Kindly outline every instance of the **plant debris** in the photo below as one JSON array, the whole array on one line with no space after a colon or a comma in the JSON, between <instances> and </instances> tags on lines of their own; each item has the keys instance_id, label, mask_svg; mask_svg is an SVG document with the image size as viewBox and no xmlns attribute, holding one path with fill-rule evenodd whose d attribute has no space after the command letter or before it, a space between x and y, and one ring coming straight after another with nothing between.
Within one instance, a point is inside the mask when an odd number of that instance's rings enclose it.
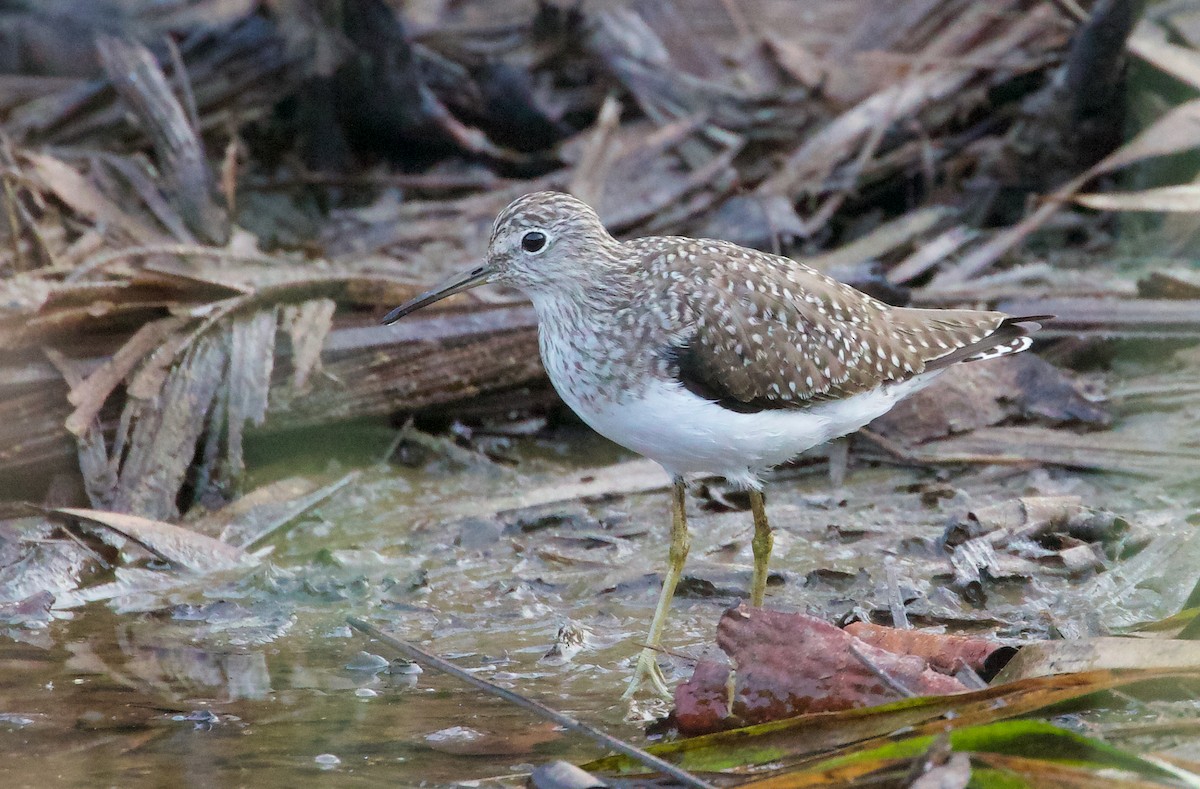
<instances>
[{"instance_id":1,"label":"plant debris","mask_svg":"<svg viewBox=\"0 0 1200 789\"><path fill-rule=\"evenodd\" d=\"M1200 28L1180 4L837 0L796 6L791 0L571 3L177 2L43 0L0 8L0 639L10 642L15 686L48 689L0 718L21 732L31 765L111 747L152 764L151 738L182 725L261 728L320 715L265 713L252 702L357 693L336 734L310 753L239 754L249 763L392 772L397 722L372 698L411 691L417 677L343 671L344 607L451 645L502 684L550 676L557 702L603 698L586 678L618 676L631 618L660 581L645 557L658 551L663 470L587 438L561 405L541 369L534 308L514 293L486 287L384 328L379 313L483 255L495 214L519 194L557 188L587 199L618 238L666 233L719 238L796 258L895 304L1050 314L1034 353L955 369L847 442L813 451L779 472L777 551L789 558L772 576L772 594L812 616L746 610L723 617L718 640L733 662L702 654L676 712L683 731L714 730L809 710L784 722L654 746L696 774L723 772L721 783L996 785L1195 785L1194 775L1139 739L1140 757L1095 740L1107 725L1012 718L1147 678L1193 681L1196 601L1184 606L1198 563L1194 491L1200 452L1200 284L1192 271L1200 225L1188 158L1200 145ZM746 589L750 556L745 497L710 481L676 612L696 639ZM408 734L429 759L428 731L461 726L498 735L458 753L528 754L542 735L505 739L503 724L452 720ZM579 771L539 769L535 785L586 785L630 767L612 758ZM373 454L348 474L332 436ZM1006 685L976 689L1019 644ZM669 678L691 671L692 654L662 655ZM22 649L70 656L57 674Z\"/></svg>"}]
</instances>

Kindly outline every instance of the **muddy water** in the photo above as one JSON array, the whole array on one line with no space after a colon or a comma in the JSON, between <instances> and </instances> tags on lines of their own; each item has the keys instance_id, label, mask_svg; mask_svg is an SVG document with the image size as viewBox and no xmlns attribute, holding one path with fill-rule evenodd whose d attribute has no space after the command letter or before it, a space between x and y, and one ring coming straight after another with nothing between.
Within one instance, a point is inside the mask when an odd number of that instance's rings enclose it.
<instances>
[{"instance_id":1,"label":"muddy water","mask_svg":"<svg viewBox=\"0 0 1200 789\"><path fill-rule=\"evenodd\" d=\"M274 551L262 568L195 593L87 606L43 632L23 632L0 648L0 773L1 786L353 786L438 785L518 774L550 758L587 759L600 753L590 745L439 675L382 667L392 655L345 627L347 615L363 617L494 681L643 743L642 720L666 709L652 702L631 708L618 700L655 601L666 549L667 499L656 472L639 465L596 471L633 458L579 429L514 442L515 467L465 452L405 451L407 466L378 464L395 434L379 424L358 426L261 443L250 460L259 481L299 473L332 479L356 467L363 476L271 540ZM820 466L783 473L770 487L769 507L778 531L769 604L838 616L886 607L885 563L893 561L914 622L984 630L1012 639L1095 633L1102 625L1171 614L1194 581L1195 567L1185 550L1200 499L1193 483L1058 471L986 468L941 473L859 465L836 492ZM1122 512L1134 521L1133 531L1108 547L1115 553L1149 542L1170 547L1155 570L1172 581L1115 591L1090 574L1073 576L1054 568L993 583L986 601L972 606L942 589L949 565L933 544L947 523L969 509L1031 493L1080 495L1088 505ZM666 645L673 651L668 678L687 677L690 656L706 648L721 611L743 594L750 574L749 519L736 497L716 488L689 501L694 540L684 592L673 609ZM1196 441L1195 409L1156 410L1139 401L1124 408L1118 427ZM583 634L584 649L567 662L544 659L564 624ZM1196 758L1195 743L1154 743ZM1144 709L1121 709L1116 718L1145 719Z\"/></svg>"}]
</instances>

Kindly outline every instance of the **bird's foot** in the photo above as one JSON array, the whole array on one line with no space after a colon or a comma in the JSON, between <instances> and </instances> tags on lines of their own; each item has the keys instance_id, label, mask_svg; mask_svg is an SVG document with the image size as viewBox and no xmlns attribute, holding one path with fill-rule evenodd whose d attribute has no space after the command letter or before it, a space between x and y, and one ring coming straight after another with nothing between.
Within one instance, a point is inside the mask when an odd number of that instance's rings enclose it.
<instances>
[{"instance_id":1,"label":"bird's foot","mask_svg":"<svg viewBox=\"0 0 1200 789\"><path fill-rule=\"evenodd\" d=\"M642 650L638 657L634 675L621 698L627 700L632 698L644 683L648 683L659 696L668 699L672 698L672 694L667 685L665 679L657 661L657 651L648 647Z\"/></svg>"}]
</instances>

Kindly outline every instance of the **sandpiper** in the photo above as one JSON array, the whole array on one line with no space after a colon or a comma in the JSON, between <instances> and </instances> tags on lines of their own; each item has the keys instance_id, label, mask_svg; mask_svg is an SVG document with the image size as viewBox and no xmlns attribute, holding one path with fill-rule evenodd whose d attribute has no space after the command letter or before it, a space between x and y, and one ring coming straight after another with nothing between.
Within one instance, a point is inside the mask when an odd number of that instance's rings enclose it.
<instances>
[{"instance_id":1,"label":"sandpiper","mask_svg":"<svg viewBox=\"0 0 1200 789\"><path fill-rule=\"evenodd\" d=\"M890 306L796 261L716 240L660 236L620 242L608 233L593 209L571 195L540 191L514 200L495 220L485 261L387 313L385 324L450 295L490 281L518 288L530 298L538 318L540 354L551 382L564 401L598 433L661 464L673 478L673 509L668 568L648 638L625 696L629 697L647 680L659 694L670 695L656 661L662 628L691 543L685 519L685 478L690 475L720 475L748 490L753 516L751 604L762 606L772 542L762 491L761 473L805 450L858 429L925 385L948 366L1027 350L1038 318L1015 318L999 312L958 309L913 309Z\"/></svg>"}]
</instances>

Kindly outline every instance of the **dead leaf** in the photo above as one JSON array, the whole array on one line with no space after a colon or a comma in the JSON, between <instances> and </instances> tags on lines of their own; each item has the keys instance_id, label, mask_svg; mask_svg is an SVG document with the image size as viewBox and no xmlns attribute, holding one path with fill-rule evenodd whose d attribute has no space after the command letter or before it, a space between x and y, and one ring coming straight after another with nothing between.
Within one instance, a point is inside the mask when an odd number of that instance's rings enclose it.
<instances>
[{"instance_id":1,"label":"dead leaf","mask_svg":"<svg viewBox=\"0 0 1200 789\"><path fill-rule=\"evenodd\" d=\"M932 671L924 658L908 655L899 655L877 648L814 616L741 606L727 610L718 624L717 643L730 658L732 666L709 660L698 661L691 679L676 688L674 718L682 733L694 734L791 717L799 714L867 707L908 695L944 695L968 690L958 679Z\"/></svg>"},{"instance_id":2,"label":"dead leaf","mask_svg":"<svg viewBox=\"0 0 1200 789\"><path fill-rule=\"evenodd\" d=\"M76 508L60 508L54 512L100 524L134 541L163 560L195 573L203 574L252 565L258 560L243 550L185 528L161 521L115 512Z\"/></svg>"},{"instance_id":3,"label":"dead leaf","mask_svg":"<svg viewBox=\"0 0 1200 789\"><path fill-rule=\"evenodd\" d=\"M126 212L118 205L103 194L77 170L59 159L46 155L26 151L23 155L46 188L72 209L95 223L111 225L118 228L138 243L144 244L165 242L172 240Z\"/></svg>"},{"instance_id":4,"label":"dead leaf","mask_svg":"<svg viewBox=\"0 0 1200 789\"><path fill-rule=\"evenodd\" d=\"M11 603L0 603L0 624L22 627L35 627L39 628L47 626L52 618L50 611L56 598L50 591L41 590L22 600Z\"/></svg>"},{"instance_id":5,"label":"dead leaf","mask_svg":"<svg viewBox=\"0 0 1200 789\"><path fill-rule=\"evenodd\" d=\"M997 684L1041 676L1100 670L1120 670L1131 669L1192 671L1200 669L1200 642L1192 640L1099 637L1080 640L1049 641L1025 645L993 681Z\"/></svg>"},{"instance_id":6,"label":"dead leaf","mask_svg":"<svg viewBox=\"0 0 1200 789\"><path fill-rule=\"evenodd\" d=\"M1087 173L1089 177L1114 171L1143 160L1190 150L1200 145L1200 99L1196 99L1174 107L1127 143L1104 159Z\"/></svg>"},{"instance_id":7,"label":"dead leaf","mask_svg":"<svg viewBox=\"0 0 1200 789\"><path fill-rule=\"evenodd\" d=\"M1128 40L1126 45L1129 51L1156 67L1195 88L1200 89L1200 53L1193 49L1166 41L1151 32L1151 22L1142 21Z\"/></svg>"},{"instance_id":8,"label":"dead leaf","mask_svg":"<svg viewBox=\"0 0 1200 789\"><path fill-rule=\"evenodd\" d=\"M76 408L66 421L66 428L76 436L82 436L92 423L110 394L131 372L136 365L152 351L161 346L171 334L183 326L186 320L176 317L169 317L144 324L99 368L78 385L71 388L68 399Z\"/></svg>"},{"instance_id":9,"label":"dead leaf","mask_svg":"<svg viewBox=\"0 0 1200 789\"><path fill-rule=\"evenodd\" d=\"M1136 211L1193 213L1200 212L1200 184L1187 183L1131 192L1107 193L1092 193L1076 195L1074 201L1086 207L1098 210L1111 211Z\"/></svg>"},{"instance_id":10,"label":"dead leaf","mask_svg":"<svg viewBox=\"0 0 1200 789\"><path fill-rule=\"evenodd\" d=\"M331 329L336 303L330 299L314 299L298 305L284 307L281 323L289 334L292 350L293 388L300 393L308 390L310 374L320 369L320 357L326 337Z\"/></svg>"},{"instance_id":11,"label":"dead leaf","mask_svg":"<svg viewBox=\"0 0 1200 789\"><path fill-rule=\"evenodd\" d=\"M915 630L903 630L861 621L849 624L844 628L846 632L865 642L884 650L897 654L914 655L927 661L931 668L944 674L952 674L960 670L963 665L986 677L995 673L992 656L998 654L1010 656L1014 650L990 639L961 636Z\"/></svg>"}]
</instances>

